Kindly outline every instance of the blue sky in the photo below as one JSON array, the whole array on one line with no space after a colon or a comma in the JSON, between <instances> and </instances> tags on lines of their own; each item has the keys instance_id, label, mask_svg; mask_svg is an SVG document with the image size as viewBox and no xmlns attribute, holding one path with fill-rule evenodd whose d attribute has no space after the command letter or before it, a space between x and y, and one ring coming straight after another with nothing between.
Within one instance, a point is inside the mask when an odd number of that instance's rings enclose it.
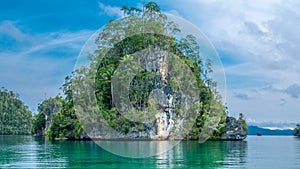
<instances>
[{"instance_id":1,"label":"blue sky","mask_svg":"<svg viewBox=\"0 0 300 169\"><path fill-rule=\"evenodd\" d=\"M226 103L232 115L236 115L242 111L245 115L248 122L300 122L300 63L299 50L300 34L298 30L300 26L300 2L291 0L287 1L279 0L266 0L262 1L254 0L242 1L226 0L175 0L171 1L161 0L155 0L161 7L163 11L182 17L191 22L204 32L214 45L218 52L224 67L227 84L227 92ZM45 0L41 1L31 0L0 1L0 85L19 93L22 100L34 111L43 99L57 95L65 77L71 73L75 65L77 57L83 45L93 33L104 25L110 20L120 18L123 13L117 9L124 5L140 7L143 2L138 0L116 0L112 1L98 0L81 1L77 0Z\"/></svg>"}]
</instances>

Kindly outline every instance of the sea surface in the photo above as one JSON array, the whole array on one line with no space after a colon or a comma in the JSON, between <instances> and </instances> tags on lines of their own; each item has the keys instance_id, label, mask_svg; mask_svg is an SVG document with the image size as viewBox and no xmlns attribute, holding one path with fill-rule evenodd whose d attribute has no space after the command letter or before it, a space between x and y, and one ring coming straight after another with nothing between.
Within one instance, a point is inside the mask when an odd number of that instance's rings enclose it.
<instances>
[{"instance_id":1,"label":"sea surface","mask_svg":"<svg viewBox=\"0 0 300 169\"><path fill-rule=\"evenodd\" d=\"M121 168L132 169L166 168L170 169L175 168L234 168L241 169L245 168L254 169L258 168L267 169L300 169L300 139L292 136L249 136L245 141L207 141L204 143L199 143L196 141L183 141L166 153L146 158L124 158L106 151L92 141L50 141L42 137L26 136L0 136L0 168L42 168L71 168L78 169L82 168L87 169L91 168L100 169L113 168L117 169ZM144 142L142 144L149 144Z\"/></svg>"}]
</instances>

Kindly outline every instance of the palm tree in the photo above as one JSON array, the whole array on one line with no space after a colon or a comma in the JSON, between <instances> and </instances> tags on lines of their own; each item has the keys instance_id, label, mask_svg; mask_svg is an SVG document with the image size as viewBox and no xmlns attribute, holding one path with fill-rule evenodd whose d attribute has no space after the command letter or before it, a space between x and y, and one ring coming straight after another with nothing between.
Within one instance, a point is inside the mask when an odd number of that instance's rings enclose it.
<instances>
[{"instance_id":1,"label":"palm tree","mask_svg":"<svg viewBox=\"0 0 300 169\"><path fill-rule=\"evenodd\" d=\"M149 3L145 5L146 12L155 13L153 12L158 12L159 14L160 10L160 7L154 2L149 2Z\"/></svg>"},{"instance_id":2,"label":"palm tree","mask_svg":"<svg viewBox=\"0 0 300 169\"><path fill-rule=\"evenodd\" d=\"M128 8L130 7L125 6L124 5L121 9L121 11L125 12L124 13L124 18L126 14L130 9Z\"/></svg>"},{"instance_id":3,"label":"palm tree","mask_svg":"<svg viewBox=\"0 0 300 169\"><path fill-rule=\"evenodd\" d=\"M132 7L131 9L130 7L130 11L137 12L142 12L142 10L134 7Z\"/></svg>"}]
</instances>

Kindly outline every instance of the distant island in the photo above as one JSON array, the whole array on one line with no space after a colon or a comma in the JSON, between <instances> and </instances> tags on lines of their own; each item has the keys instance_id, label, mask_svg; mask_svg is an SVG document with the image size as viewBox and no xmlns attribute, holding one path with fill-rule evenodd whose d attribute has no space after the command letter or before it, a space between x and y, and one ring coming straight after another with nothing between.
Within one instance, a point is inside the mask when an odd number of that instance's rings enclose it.
<instances>
[{"instance_id":1,"label":"distant island","mask_svg":"<svg viewBox=\"0 0 300 169\"><path fill-rule=\"evenodd\" d=\"M300 137L300 124L297 124L297 125L293 132L294 136L296 136Z\"/></svg>"},{"instance_id":2,"label":"distant island","mask_svg":"<svg viewBox=\"0 0 300 169\"><path fill-rule=\"evenodd\" d=\"M19 95L2 87L0 90L0 135L27 135L31 134L31 125L32 113L30 112L28 107L19 99Z\"/></svg>"},{"instance_id":3,"label":"distant island","mask_svg":"<svg viewBox=\"0 0 300 169\"><path fill-rule=\"evenodd\" d=\"M281 130L277 129L273 130L260 127L256 126L248 126L248 135L260 135L258 134L263 135L293 135L293 130L289 129L285 129Z\"/></svg>"}]
</instances>

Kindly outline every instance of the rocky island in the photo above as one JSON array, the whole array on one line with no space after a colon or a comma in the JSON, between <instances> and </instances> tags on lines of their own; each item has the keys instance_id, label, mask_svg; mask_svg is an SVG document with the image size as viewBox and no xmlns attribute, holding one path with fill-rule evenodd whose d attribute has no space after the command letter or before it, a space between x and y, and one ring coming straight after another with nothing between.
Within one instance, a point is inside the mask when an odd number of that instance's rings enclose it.
<instances>
[{"instance_id":1,"label":"rocky island","mask_svg":"<svg viewBox=\"0 0 300 169\"><path fill-rule=\"evenodd\" d=\"M235 119L234 117L227 117L226 122L226 131L221 136L221 140L242 140L246 138L247 136L247 125L244 119L242 114L241 113L239 119Z\"/></svg>"},{"instance_id":2,"label":"rocky island","mask_svg":"<svg viewBox=\"0 0 300 169\"><path fill-rule=\"evenodd\" d=\"M300 124L297 124L297 126L294 130L294 134L293 132L294 136L296 136L300 137Z\"/></svg>"},{"instance_id":3,"label":"rocky island","mask_svg":"<svg viewBox=\"0 0 300 169\"><path fill-rule=\"evenodd\" d=\"M120 20L110 21L98 35L95 41L98 47L93 55L89 55L90 65L76 69L71 76L66 77L65 83L62 88L66 98L58 97L44 101L39 109L41 114L41 119L46 118L46 126L40 127L49 138L55 139L59 138L76 139L134 139L167 140L181 139L192 140L214 139L219 140L241 140L245 138L247 129L242 114L239 119L228 117L227 110L216 88L217 84L211 76L213 71L211 60L201 56L200 50L201 46L194 35L186 35L182 37L173 36L180 32L178 25L168 20L166 15L162 14L159 7L154 2L149 2L145 7L145 12L134 8L130 12L126 11L127 7L122 8L127 16Z\"/></svg>"},{"instance_id":4,"label":"rocky island","mask_svg":"<svg viewBox=\"0 0 300 169\"><path fill-rule=\"evenodd\" d=\"M158 4L150 2L144 6L144 11L135 8L123 7L125 17L119 20L111 21L99 32L95 41L97 48L88 56L89 64L82 67L77 67L70 76L66 77L62 89L65 97L59 96L47 99L40 104L38 109L39 113L33 118L33 134L44 135L52 139L66 138L71 140L96 139L135 139L158 140L204 140L208 139L223 140L241 140L246 138L247 127L242 115L237 119L228 116L228 112L217 89L217 82L212 78L213 64L209 57L203 57L200 51L201 47L196 37L192 35L177 36L181 31L177 23L169 20L165 14L161 13Z\"/></svg>"}]
</instances>

